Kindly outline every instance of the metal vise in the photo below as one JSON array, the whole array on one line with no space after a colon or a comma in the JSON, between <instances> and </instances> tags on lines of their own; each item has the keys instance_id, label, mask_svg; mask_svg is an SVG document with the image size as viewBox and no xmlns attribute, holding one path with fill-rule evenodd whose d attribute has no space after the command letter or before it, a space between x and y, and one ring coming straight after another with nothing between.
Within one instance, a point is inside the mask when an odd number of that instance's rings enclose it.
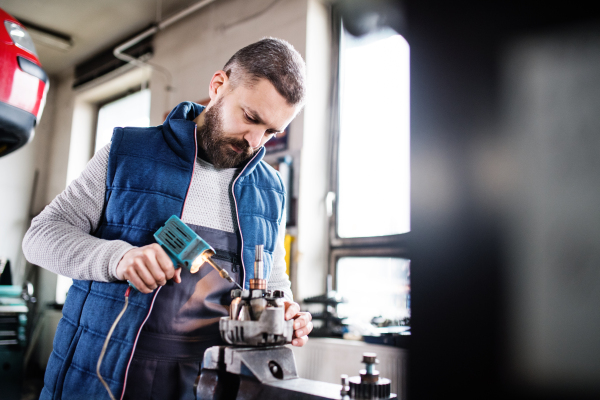
<instances>
[{"instance_id":1,"label":"metal vise","mask_svg":"<svg viewBox=\"0 0 600 400\"><path fill-rule=\"evenodd\" d=\"M195 392L197 400L266 400L270 399L309 400L342 399L340 391L343 386L299 378L297 374L295 360L291 349L285 347L241 348L222 346L215 346L206 350L204 357L203 368L197 381Z\"/></svg>"}]
</instances>

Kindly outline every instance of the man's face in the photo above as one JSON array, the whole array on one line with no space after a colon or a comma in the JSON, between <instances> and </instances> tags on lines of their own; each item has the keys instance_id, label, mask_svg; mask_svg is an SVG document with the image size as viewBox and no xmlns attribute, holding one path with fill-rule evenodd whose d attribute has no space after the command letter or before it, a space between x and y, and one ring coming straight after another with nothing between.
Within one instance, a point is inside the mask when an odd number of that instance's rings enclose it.
<instances>
[{"instance_id":1,"label":"man's face","mask_svg":"<svg viewBox=\"0 0 600 400\"><path fill-rule=\"evenodd\" d=\"M211 99L211 103L204 113L204 124L198 128L198 144L200 156L218 168L228 168L239 167L249 160L270 138L283 131L297 113L297 107L289 105L268 80L262 79L251 84L241 83L233 89L227 79L216 91L216 95Z\"/></svg>"}]
</instances>

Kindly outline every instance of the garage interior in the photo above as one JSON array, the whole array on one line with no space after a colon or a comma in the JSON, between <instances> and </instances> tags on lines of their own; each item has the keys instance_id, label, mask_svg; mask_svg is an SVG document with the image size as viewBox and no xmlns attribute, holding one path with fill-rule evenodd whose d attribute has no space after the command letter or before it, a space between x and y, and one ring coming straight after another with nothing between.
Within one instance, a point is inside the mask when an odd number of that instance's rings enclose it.
<instances>
[{"instance_id":1,"label":"garage interior","mask_svg":"<svg viewBox=\"0 0 600 400\"><path fill-rule=\"evenodd\" d=\"M209 79L237 50L264 37L282 38L294 46L306 60L308 93L304 108L279 139L270 143L264 161L278 169L287 187L286 261L295 301L312 314L315 327L306 346L292 349L299 378L341 386L340 375L357 376L364 352L377 353L379 374L391 380L391 391L402 399L464 398L595 399L600 397L600 212L599 151L600 101L600 15L584 2L574 1L556 8L534 1L517 2L352 0L138 0L128 1L2 0L0 7L27 28L50 84L43 113L30 143L0 159L0 288L0 315L19 303L23 339L17 344L0 341L0 385L8 399L37 399L71 280L27 262L20 247L31 221L80 174L98 149L110 141L112 117L134 106L137 114L126 122L140 126L160 126L171 109L184 100L207 104ZM360 69L353 51L393 38L398 57ZM352 75L370 90L352 92ZM362 197L344 210L343 198ZM355 137L343 136L358 119ZM377 111L389 117L383 125Z\"/></svg>"}]
</instances>

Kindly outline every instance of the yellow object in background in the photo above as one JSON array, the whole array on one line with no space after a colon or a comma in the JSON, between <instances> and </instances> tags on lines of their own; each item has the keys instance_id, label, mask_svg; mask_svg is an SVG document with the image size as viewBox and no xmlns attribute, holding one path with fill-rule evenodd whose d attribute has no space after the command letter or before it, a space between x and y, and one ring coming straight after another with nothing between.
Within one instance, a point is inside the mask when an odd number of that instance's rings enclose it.
<instances>
[{"instance_id":1,"label":"yellow object in background","mask_svg":"<svg viewBox=\"0 0 600 400\"><path fill-rule=\"evenodd\" d=\"M284 245L286 253L285 257L286 267L286 272L289 278L291 276L290 273L291 258L292 248L292 243L294 242L295 238L295 237L289 234L286 234L285 237L284 241Z\"/></svg>"}]
</instances>

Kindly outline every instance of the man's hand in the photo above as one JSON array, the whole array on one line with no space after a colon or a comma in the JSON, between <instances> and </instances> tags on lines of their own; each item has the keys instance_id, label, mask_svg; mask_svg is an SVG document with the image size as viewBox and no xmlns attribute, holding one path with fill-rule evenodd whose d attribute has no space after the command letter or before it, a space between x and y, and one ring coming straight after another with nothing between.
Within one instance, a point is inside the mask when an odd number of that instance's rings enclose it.
<instances>
[{"instance_id":1,"label":"man's hand","mask_svg":"<svg viewBox=\"0 0 600 400\"><path fill-rule=\"evenodd\" d=\"M308 340L308 334L313 330L312 317L309 312L300 312L300 308L298 304L294 302L290 302L284 301L285 309L285 320L295 319L293 327L294 331L292 342L292 345L300 347L304 345Z\"/></svg>"},{"instance_id":2,"label":"man's hand","mask_svg":"<svg viewBox=\"0 0 600 400\"><path fill-rule=\"evenodd\" d=\"M142 293L150 293L159 286L165 285L168 280L173 278L176 283L181 283L181 268L175 270L172 261L160 245L156 243L133 249L127 252L120 261L117 267L117 278L120 280L128 280Z\"/></svg>"}]
</instances>

